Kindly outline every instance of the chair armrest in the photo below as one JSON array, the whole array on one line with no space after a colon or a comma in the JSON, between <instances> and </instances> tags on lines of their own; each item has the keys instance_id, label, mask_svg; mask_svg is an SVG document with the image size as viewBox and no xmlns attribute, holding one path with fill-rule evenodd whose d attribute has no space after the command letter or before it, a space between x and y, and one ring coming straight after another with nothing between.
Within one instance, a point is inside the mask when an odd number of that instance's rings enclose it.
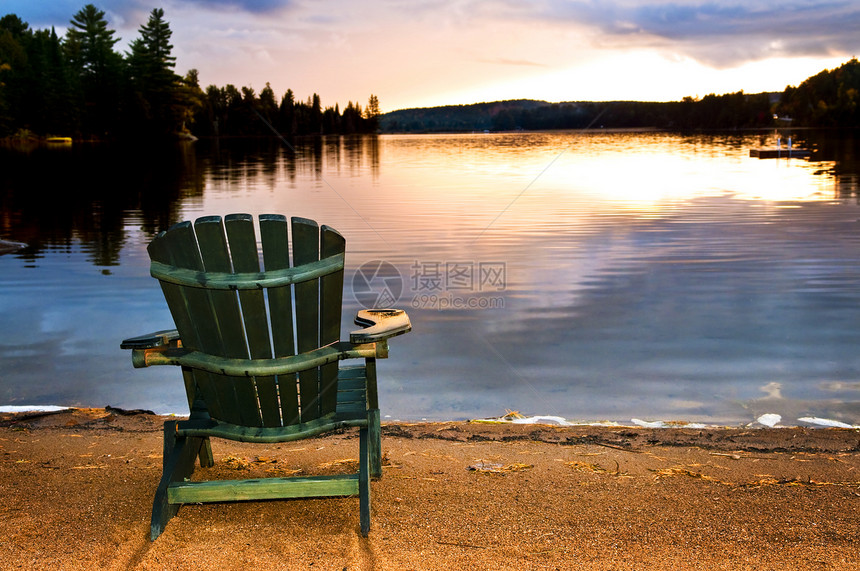
<instances>
[{"instance_id":1,"label":"chair armrest","mask_svg":"<svg viewBox=\"0 0 860 571\"><path fill-rule=\"evenodd\" d=\"M120 346L121 349L146 349L164 346L180 339L178 331L174 329L172 330L164 330L123 340Z\"/></svg>"},{"instance_id":2,"label":"chair armrest","mask_svg":"<svg viewBox=\"0 0 860 571\"><path fill-rule=\"evenodd\" d=\"M394 309L372 309L359 311L354 320L355 324L365 328L350 332L350 341L352 344L373 343L410 332L412 328L409 318L404 310Z\"/></svg>"},{"instance_id":3,"label":"chair armrest","mask_svg":"<svg viewBox=\"0 0 860 571\"><path fill-rule=\"evenodd\" d=\"M366 358L385 358L387 354L387 343L383 341L358 345L354 345L344 340L311 351L287 357L264 359L240 359L217 356L179 347L167 346L132 350L132 363L135 368L163 365L176 365L205 371L216 374L241 377L262 376L270 376L294 373L336 362L343 359Z\"/></svg>"}]
</instances>

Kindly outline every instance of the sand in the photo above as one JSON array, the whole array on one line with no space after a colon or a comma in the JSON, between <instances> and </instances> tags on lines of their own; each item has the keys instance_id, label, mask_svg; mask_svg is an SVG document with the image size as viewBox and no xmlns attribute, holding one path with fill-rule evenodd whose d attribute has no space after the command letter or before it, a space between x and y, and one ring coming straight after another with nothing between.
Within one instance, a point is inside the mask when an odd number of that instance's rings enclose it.
<instances>
[{"instance_id":1,"label":"sand","mask_svg":"<svg viewBox=\"0 0 860 571\"><path fill-rule=\"evenodd\" d=\"M385 476L372 484L373 519L369 538L359 536L357 498L275 501L183 506L156 543L148 539L152 495L161 472L161 416L113 410L79 409L47 414L0 414L0 568L7 569L780 569L859 569L860 561L860 432L852 429L668 429L548 426L466 423L384 424ZM205 471L207 478L323 473L355 468L357 432L347 430L328 437L278 445L254 445L213 440L216 466Z\"/></svg>"}]
</instances>

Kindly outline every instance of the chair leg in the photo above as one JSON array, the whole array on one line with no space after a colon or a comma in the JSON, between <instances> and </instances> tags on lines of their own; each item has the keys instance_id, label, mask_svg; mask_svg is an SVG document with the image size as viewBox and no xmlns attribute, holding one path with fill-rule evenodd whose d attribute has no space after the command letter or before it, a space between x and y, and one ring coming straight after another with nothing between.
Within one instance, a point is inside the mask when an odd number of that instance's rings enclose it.
<instances>
[{"instance_id":1,"label":"chair leg","mask_svg":"<svg viewBox=\"0 0 860 571\"><path fill-rule=\"evenodd\" d=\"M201 446L199 452L199 461L201 467L206 468L214 466L214 459L211 447L210 439L207 437L201 439Z\"/></svg>"},{"instance_id":2,"label":"chair leg","mask_svg":"<svg viewBox=\"0 0 860 571\"><path fill-rule=\"evenodd\" d=\"M370 454L370 475L373 480L382 478L382 461L381 438L380 409L372 409L368 411L368 421Z\"/></svg>"},{"instance_id":3,"label":"chair leg","mask_svg":"<svg viewBox=\"0 0 860 571\"><path fill-rule=\"evenodd\" d=\"M199 398L195 398L192 403L190 409L190 420L207 420L211 418L205 403ZM214 466L214 460L211 448L210 439L207 437L202 439L203 440L199 455L200 466L205 468ZM188 394L197 394L198 389L192 372L186 377L186 390Z\"/></svg>"},{"instance_id":4,"label":"chair leg","mask_svg":"<svg viewBox=\"0 0 860 571\"><path fill-rule=\"evenodd\" d=\"M194 471L196 457L205 455L203 449L204 439L198 438L177 438L176 434L177 426L177 421L166 421L164 425L163 470L161 480L157 488L153 504L150 539L154 541L163 531L167 523L178 511L180 505L168 503L168 487L173 482L183 480L190 477ZM211 459L211 448L209 452Z\"/></svg>"},{"instance_id":5,"label":"chair leg","mask_svg":"<svg viewBox=\"0 0 860 571\"><path fill-rule=\"evenodd\" d=\"M359 489L360 511L360 529L362 537L367 537L370 530L371 505L370 492L370 479L369 437L367 428L361 428L359 436Z\"/></svg>"}]
</instances>

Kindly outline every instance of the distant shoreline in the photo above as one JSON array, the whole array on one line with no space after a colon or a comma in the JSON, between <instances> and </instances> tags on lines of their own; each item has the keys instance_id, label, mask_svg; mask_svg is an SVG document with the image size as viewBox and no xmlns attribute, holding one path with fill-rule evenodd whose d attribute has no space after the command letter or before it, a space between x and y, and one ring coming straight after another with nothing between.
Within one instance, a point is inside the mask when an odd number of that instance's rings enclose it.
<instances>
[{"instance_id":1,"label":"distant shoreline","mask_svg":"<svg viewBox=\"0 0 860 571\"><path fill-rule=\"evenodd\" d=\"M307 135L299 135L287 137L291 141L322 139L333 137L352 137L400 135L463 135L548 133L546 134L581 133L594 134L599 133L614 134L637 133L764 133L774 132L823 130L840 132L841 128L831 127L818 127L783 125L755 126L729 128L676 128L652 126L632 127L581 127L536 129L461 129L412 131L408 130L386 130L374 133ZM0 147L29 151L42 146L50 148L70 148L74 145L128 144L128 140L118 139L82 139L60 138L64 141L52 141L53 137L26 136L0 137ZM273 140L282 140L282 137L275 135L231 135L209 136L177 135L176 139L165 139L163 143L185 143L199 141Z\"/></svg>"}]
</instances>

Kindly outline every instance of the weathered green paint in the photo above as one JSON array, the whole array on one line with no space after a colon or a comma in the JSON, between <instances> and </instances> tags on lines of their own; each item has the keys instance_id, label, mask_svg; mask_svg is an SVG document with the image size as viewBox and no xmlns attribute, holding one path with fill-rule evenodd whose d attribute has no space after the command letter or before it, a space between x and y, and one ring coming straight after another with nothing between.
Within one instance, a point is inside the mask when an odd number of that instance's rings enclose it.
<instances>
[{"instance_id":1,"label":"weathered green paint","mask_svg":"<svg viewBox=\"0 0 860 571\"><path fill-rule=\"evenodd\" d=\"M306 370L311 367L317 367L345 359L358 358L374 358L379 355L379 343L355 346L345 342L339 342L327 347L322 347L302 354L280 359L234 359L181 348L157 348L145 350L144 366L169 365L187 366L204 371L226 375L245 377L264 375L278 375Z\"/></svg>"},{"instance_id":2,"label":"weathered green paint","mask_svg":"<svg viewBox=\"0 0 860 571\"><path fill-rule=\"evenodd\" d=\"M387 339L412 329L407 316L398 310L368 310L360 312L355 322L369 329L351 333L351 342L339 341L343 295L345 241L337 231L307 219L262 214L259 219L262 265L252 216L233 213L223 219L215 215L177 224L157 236L149 246L152 276L158 277L177 329L125 340L121 347L131 349L134 366L180 365L191 412L190 419L165 423L163 473L153 504L151 535L154 540L182 503L351 495L359 495L361 533L366 535L370 527L370 480L381 476L381 433L376 382L376 359L388 357ZM272 443L298 440L347 427L359 427L359 471L353 475L228 481L189 482L197 459L204 468L214 465L210 439L216 437L252 443ZM340 360L362 359L363 365L339 366Z\"/></svg>"},{"instance_id":3,"label":"weathered green paint","mask_svg":"<svg viewBox=\"0 0 860 571\"><path fill-rule=\"evenodd\" d=\"M309 263L293 268L265 272L253 271L238 273L216 272L204 272L186 269L153 261L150 266L150 274L157 279L174 284L201 288L221 290L260 290L266 288L283 286L305 282L327 275L344 267L344 255L338 255L330 258Z\"/></svg>"},{"instance_id":4,"label":"weathered green paint","mask_svg":"<svg viewBox=\"0 0 860 571\"><path fill-rule=\"evenodd\" d=\"M377 407L368 411L369 452L370 472L370 476L374 479L378 479L382 477L382 468L381 459L382 455L381 448L381 434L380 411Z\"/></svg>"},{"instance_id":5,"label":"weathered green paint","mask_svg":"<svg viewBox=\"0 0 860 571\"><path fill-rule=\"evenodd\" d=\"M170 504L168 500L168 487L175 482L190 477L194 470L195 459L201 451L201 447L204 441L200 438L176 438L176 421L169 421L164 423L163 456L163 475L157 488L154 500L151 521L151 539L155 540L161 533L169 520L177 513L178 506Z\"/></svg>"},{"instance_id":6,"label":"weathered green paint","mask_svg":"<svg viewBox=\"0 0 860 571\"><path fill-rule=\"evenodd\" d=\"M288 442L308 438L346 427L366 426L368 422L366 411L350 410L340 413L334 413L306 422L285 427L250 427L237 425L211 419L203 421L179 421L177 435L181 437L216 437L245 442L260 443L269 443Z\"/></svg>"},{"instance_id":7,"label":"weathered green paint","mask_svg":"<svg viewBox=\"0 0 860 571\"><path fill-rule=\"evenodd\" d=\"M296 344L299 354L311 351L320 346L319 313L320 308L319 289L319 278L295 285L295 298ZM308 219L293 217L291 223L293 242L293 261L296 266L317 262L319 258L319 228L316 222ZM300 401L300 414L303 423L321 416L320 399L320 378L318 368L299 371Z\"/></svg>"},{"instance_id":8,"label":"weathered green paint","mask_svg":"<svg viewBox=\"0 0 860 571\"><path fill-rule=\"evenodd\" d=\"M236 293L228 290L208 289L213 311L216 317L217 327L211 334L217 337L220 350L216 353L228 358L249 359L249 354L245 334L244 325ZM261 421L254 380L247 377L229 377L222 375L217 377L219 394L222 401L233 399L233 405L222 412L224 420L245 425L260 425ZM194 226L197 237L199 249L206 272L224 273L232 271L232 266L222 219L216 215L197 219Z\"/></svg>"},{"instance_id":9,"label":"weathered green paint","mask_svg":"<svg viewBox=\"0 0 860 571\"><path fill-rule=\"evenodd\" d=\"M296 351L293 322L292 288L288 286L272 287L267 290L269 303L274 357L278 359L294 355ZM286 217L279 215L260 215L259 220L264 265L267 271L279 271L290 267L288 225ZM279 396L282 423L286 425L299 422L298 394L296 389L282 391ZM293 372L276 373L278 386L287 385L295 388L298 376Z\"/></svg>"},{"instance_id":10,"label":"weathered green paint","mask_svg":"<svg viewBox=\"0 0 860 571\"><path fill-rule=\"evenodd\" d=\"M344 273L343 269L320 278L320 322L319 345L325 346L338 341L340 336ZM335 410L338 372L338 366L336 362L320 367L320 408L322 415ZM340 257L344 255L345 249L345 240L337 231L327 226L322 226L320 234L320 257L324 259L330 257Z\"/></svg>"},{"instance_id":11,"label":"weathered green paint","mask_svg":"<svg viewBox=\"0 0 860 571\"><path fill-rule=\"evenodd\" d=\"M294 478L269 478L250 480L211 481L201 482L179 482L171 484L168 489L168 500L172 504L220 502L338 496L354 496L359 494L359 475L339 475L337 476L321 476L313 478L298 477Z\"/></svg>"},{"instance_id":12,"label":"weathered green paint","mask_svg":"<svg viewBox=\"0 0 860 571\"><path fill-rule=\"evenodd\" d=\"M208 291L161 282L162 290L182 340L183 347L192 351L212 352L216 350L215 340L210 333L217 329L217 322L211 310L210 297ZM186 221L177 224L151 242L148 248L152 260L203 272L203 268L192 223ZM209 412L220 417L223 413L218 389L219 381L218 376L195 369L191 373L196 391L205 398Z\"/></svg>"},{"instance_id":13,"label":"weathered green paint","mask_svg":"<svg viewBox=\"0 0 860 571\"><path fill-rule=\"evenodd\" d=\"M359 471L358 475L360 508L360 529L362 536L367 537L370 530L371 507L369 461L368 430L367 427L360 429L359 446Z\"/></svg>"},{"instance_id":14,"label":"weathered green paint","mask_svg":"<svg viewBox=\"0 0 860 571\"><path fill-rule=\"evenodd\" d=\"M269 322L266 308L264 290L238 290L238 297L244 324L248 350L251 359L268 359L273 357L269 333ZM259 272L260 266L252 216L244 214L231 214L225 218L225 227L232 260L232 264L234 272ZM276 376L259 376L253 381L256 392L254 404L259 407L257 419L261 421L262 426L276 427L281 425Z\"/></svg>"}]
</instances>

